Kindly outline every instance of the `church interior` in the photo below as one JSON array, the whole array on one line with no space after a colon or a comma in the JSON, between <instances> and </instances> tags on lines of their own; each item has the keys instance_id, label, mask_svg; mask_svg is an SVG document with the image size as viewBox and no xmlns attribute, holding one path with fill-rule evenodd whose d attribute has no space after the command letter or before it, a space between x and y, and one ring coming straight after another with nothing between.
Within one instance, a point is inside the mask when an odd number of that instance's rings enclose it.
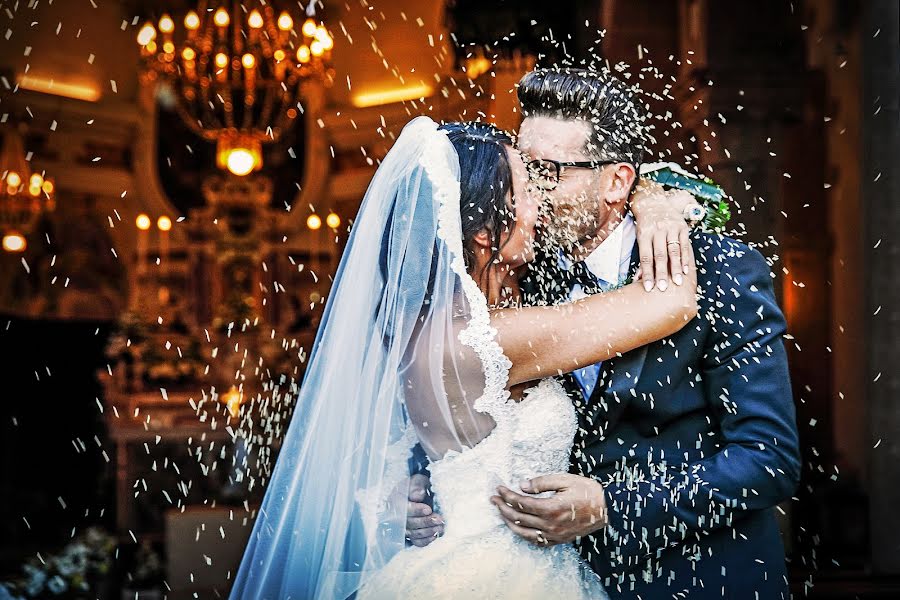
<instances>
[{"instance_id":1,"label":"church interior","mask_svg":"<svg viewBox=\"0 0 900 600\"><path fill-rule=\"evenodd\" d=\"M752 243L769 259L788 326L787 347L804 459L803 482L792 500L778 507L794 593L797 598L900 598L900 347L900 138L898 134L898 5L895 0L782 0L762 2L695 0L339 0L23 0L0 2L0 237L0 580L31 583L34 598L219 598L226 596L287 423L336 269L368 182L405 123L423 113L437 120L486 120L514 132L521 119L515 94L516 81L537 65L601 65L642 86L657 120L654 155L714 177L730 195L732 234Z\"/></svg>"}]
</instances>

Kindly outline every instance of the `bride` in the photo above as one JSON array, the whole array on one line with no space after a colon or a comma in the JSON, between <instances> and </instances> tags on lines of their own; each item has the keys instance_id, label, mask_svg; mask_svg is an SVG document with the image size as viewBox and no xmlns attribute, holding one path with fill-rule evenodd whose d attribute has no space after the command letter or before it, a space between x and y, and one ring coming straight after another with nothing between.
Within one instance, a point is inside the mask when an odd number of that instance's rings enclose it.
<instances>
[{"instance_id":1,"label":"bride","mask_svg":"<svg viewBox=\"0 0 900 600\"><path fill-rule=\"evenodd\" d=\"M576 425L575 408L555 376L600 361L675 333L696 315L696 275L690 245L682 249L688 268L684 285L649 294L637 283L557 307L518 307L518 275L533 256L533 236L539 205L530 193L526 165L507 137L483 123L440 126L424 116L409 122L376 172L362 205L330 295L295 410L231 592L231 598L307 599L358 598L606 598L599 580L570 545L543 547L527 542L508 529L490 500L499 484L520 491L516 483L543 473L567 471ZM407 547L405 536L409 482L416 468L410 452L418 443L428 455L435 502L448 523L444 535L425 548Z\"/></svg>"}]
</instances>

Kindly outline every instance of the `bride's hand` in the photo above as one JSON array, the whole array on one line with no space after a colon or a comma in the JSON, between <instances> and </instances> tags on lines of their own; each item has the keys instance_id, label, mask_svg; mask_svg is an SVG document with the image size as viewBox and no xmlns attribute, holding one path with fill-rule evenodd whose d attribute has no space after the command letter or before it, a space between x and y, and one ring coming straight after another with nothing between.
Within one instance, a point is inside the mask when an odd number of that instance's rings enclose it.
<instances>
[{"instance_id":1,"label":"bride's hand","mask_svg":"<svg viewBox=\"0 0 900 600\"><path fill-rule=\"evenodd\" d=\"M640 258L640 269L637 277L643 280L646 291L651 291L655 284L662 292L667 288L670 277L675 284L682 286L684 273L688 272L689 266L685 261L689 260L689 253L682 253L682 247L690 244L689 234L690 228L684 218L684 207L697 202L693 196L687 192L680 190L665 191L660 185L648 180L641 180L631 199L631 210L635 217Z\"/></svg>"}]
</instances>

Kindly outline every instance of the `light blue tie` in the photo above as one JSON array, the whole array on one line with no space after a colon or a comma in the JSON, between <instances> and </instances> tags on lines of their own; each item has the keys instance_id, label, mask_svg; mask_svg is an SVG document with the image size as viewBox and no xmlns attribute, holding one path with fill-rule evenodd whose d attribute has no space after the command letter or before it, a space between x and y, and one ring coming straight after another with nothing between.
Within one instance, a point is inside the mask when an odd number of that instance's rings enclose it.
<instances>
[{"instance_id":1,"label":"light blue tie","mask_svg":"<svg viewBox=\"0 0 900 600\"><path fill-rule=\"evenodd\" d=\"M602 362L594 364L576 370L572 373L581 388L585 400L589 399L597 383L602 363ZM606 291L609 287L609 283L603 279L597 278L598 284L602 291Z\"/></svg>"}]
</instances>

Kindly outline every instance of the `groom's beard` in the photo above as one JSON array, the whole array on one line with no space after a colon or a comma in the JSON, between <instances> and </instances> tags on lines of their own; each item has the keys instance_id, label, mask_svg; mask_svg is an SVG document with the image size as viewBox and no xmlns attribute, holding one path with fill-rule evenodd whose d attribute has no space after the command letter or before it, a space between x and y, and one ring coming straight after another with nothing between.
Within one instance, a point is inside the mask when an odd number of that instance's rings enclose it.
<instances>
[{"instance_id":1,"label":"groom's beard","mask_svg":"<svg viewBox=\"0 0 900 600\"><path fill-rule=\"evenodd\" d=\"M544 228L544 247L555 247L570 256L576 255L584 243L596 235L599 225L595 216L581 213L573 209L563 212L555 212L551 214Z\"/></svg>"}]
</instances>

